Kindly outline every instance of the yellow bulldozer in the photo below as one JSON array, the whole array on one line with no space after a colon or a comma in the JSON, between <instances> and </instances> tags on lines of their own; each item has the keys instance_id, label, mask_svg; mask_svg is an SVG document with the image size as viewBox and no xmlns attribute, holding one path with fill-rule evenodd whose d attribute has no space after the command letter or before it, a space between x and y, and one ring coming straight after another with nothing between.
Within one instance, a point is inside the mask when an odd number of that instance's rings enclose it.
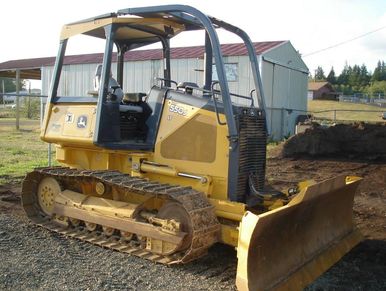
<instances>
[{"instance_id":1,"label":"yellow bulldozer","mask_svg":"<svg viewBox=\"0 0 386 291\"><path fill-rule=\"evenodd\" d=\"M318 183L305 181L285 190L267 190L265 183L267 130L264 98L255 48L247 34L235 26L205 14L190 6L178 5L130 8L65 25L61 32L59 49L52 75L52 80L41 135L42 140L56 145L56 160L64 166L39 168L26 175L22 190L22 204L29 218L36 224L70 237L167 265L186 263L204 256L212 245L218 242L236 247L238 260L236 283L238 290L301 289L323 273L360 241L361 237L352 222L353 200L360 178L342 176ZM67 42L72 37L81 34L101 39L104 43L103 63L96 68L94 91L90 89L87 96L63 96L59 94L65 74L63 67ZM201 30L205 43L203 85L199 86L187 80L177 83L171 79L170 39L183 32ZM221 28L240 37L249 56L254 88L248 96L230 93L217 30ZM162 47L162 73L146 93L132 91L124 86L125 52L158 42ZM112 62L116 62L116 81L111 78ZM213 67L217 73L217 79L213 81ZM245 106L234 101L243 99Z\"/></svg>"}]
</instances>

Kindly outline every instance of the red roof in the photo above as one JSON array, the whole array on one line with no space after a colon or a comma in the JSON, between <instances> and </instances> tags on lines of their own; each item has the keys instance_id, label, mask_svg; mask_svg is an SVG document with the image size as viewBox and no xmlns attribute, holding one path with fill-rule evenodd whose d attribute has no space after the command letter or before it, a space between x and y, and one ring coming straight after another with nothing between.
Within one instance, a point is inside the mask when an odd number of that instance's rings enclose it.
<instances>
[{"instance_id":1,"label":"red roof","mask_svg":"<svg viewBox=\"0 0 386 291\"><path fill-rule=\"evenodd\" d=\"M40 68L44 66L53 66L55 61L55 57L47 57L43 58L39 58L15 60L0 63L0 71L18 69L23 69ZM203 58L204 54L204 46L192 46L190 47L180 47L171 49L171 59L194 58ZM136 61L153 60L162 58L162 49L149 49L147 50L137 50L131 51L125 54L125 61ZM103 53L97 53L95 54L90 54L66 56L64 62L66 65L75 64L102 63ZM235 43L233 44L225 44L221 45L221 49L224 56L236 56L247 55L247 50L243 43ZM286 42L287 41L270 41L268 42L255 42L254 46L256 50L256 54L259 55L269 50Z\"/></svg>"},{"instance_id":2,"label":"red roof","mask_svg":"<svg viewBox=\"0 0 386 291\"><path fill-rule=\"evenodd\" d=\"M43 66L49 66L53 64L54 64L55 58L56 57L45 57L43 58L24 59L16 60L12 60L1 63L0 64L0 70L4 70L23 69L30 69L39 68Z\"/></svg>"},{"instance_id":3,"label":"red roof","mask_svg":"<svg viewBox=\"0 0 386 291\"><path fill-rule=\"evenodd\" d=\"M308 91L317 91L321 89L321 88L325 86L329 86L329 88L333 90L331 84L329 82L321 81L310 81L312 82L308 82Z\"/></svg>"}]
</instances>

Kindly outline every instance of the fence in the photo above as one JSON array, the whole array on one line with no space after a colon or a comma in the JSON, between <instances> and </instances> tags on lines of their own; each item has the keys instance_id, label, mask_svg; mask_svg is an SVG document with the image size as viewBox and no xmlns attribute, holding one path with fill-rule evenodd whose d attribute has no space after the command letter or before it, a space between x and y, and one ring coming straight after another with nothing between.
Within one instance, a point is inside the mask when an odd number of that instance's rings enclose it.
<instances>
[{"instance_id":1,"label":"fence","mask_svg":"<svg viewBox=\"0 0 386 291\"><path fill-rule=\"evenodd\" d=\"M20 94L11 94L3 93L1 97L2 97L2 103L0 106L0 125L14 125L17 130L21 129L20 128L21 123L20 117L22 120L22 126L31 127L41 127L43 121L45 105L46 95ZM47 149L48 162L48 166L51 166L51 157L52 149L51 144L48 144ZM8 96L15 97L15 103L6 103L4 96Z\"/></svg>"},{"instance_id":2,"label":"fence","mask_svg":"<svg viewBox=\"0 0 386 291\"><path fill-rule=\"evenodd\" d=\"M0 107L0 118L15 119L15 123L16 129L19 129L20 123L20 118L32 120L39 120L42 122L44 112L45 100L47 97L46 95L28 94L13 94L4 93L0 95L2 100ZM15 102L7 102L5 97L13 97Z\"/></svg>"},{"instance_id":3,"label":"fence","mask_svg":"<svg viewBox=\"0 0 386 291\"><path fill-rule=\"evenodd\" d=\"M317 111L312 112L312 119L318 121L331 121L335 123L338 122L352 122L356 121L371 122L384 122L385 120L383 119L385 111L381 110L359 110L337 109L333 109L329 110Z\"/></svg>"},{"instance_id":4,"label":"fence","mask_svg":"<svg viewBox=\"0 0 386 291\"><path fill-rule=\"evenodd\" d=\"M339 97L339 101L342 102L360 103L365 104L381 107L386 107L386 98L385 100L384 96L365 96L367 95L359 96L348 96L344 95Z\"/></svg>"}]
</instances>

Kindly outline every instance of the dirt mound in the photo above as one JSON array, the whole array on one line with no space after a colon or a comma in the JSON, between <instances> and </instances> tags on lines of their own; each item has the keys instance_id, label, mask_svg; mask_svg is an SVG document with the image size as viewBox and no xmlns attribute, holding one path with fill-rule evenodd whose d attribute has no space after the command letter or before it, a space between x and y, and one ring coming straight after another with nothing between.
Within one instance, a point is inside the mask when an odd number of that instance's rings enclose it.
<instances>
[{"instance_id":1,"label":"dirt mound","mask_svg":"<svg viewBox=\"0 0 386 291\"><path fill-rule=\"evenodd\" d=\"M302 155L318 156L347 157L352 157L364 159L386 159L386 124L368 124L364 123L346 124L339 124L327 127L314 123L310 127L303 132L291 137L283 145L281 154L285 157L290 157Z\"/></svg>"}]
</instances>

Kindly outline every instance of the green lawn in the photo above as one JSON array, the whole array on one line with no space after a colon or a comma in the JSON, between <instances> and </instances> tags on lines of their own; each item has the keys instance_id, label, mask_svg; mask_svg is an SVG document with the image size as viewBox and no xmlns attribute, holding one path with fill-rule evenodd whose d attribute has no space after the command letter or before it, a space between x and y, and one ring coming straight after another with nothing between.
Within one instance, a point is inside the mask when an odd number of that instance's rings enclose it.
<instances>
[{"instance_id":1,"label":"green lawn","mask_svg":"<svg viewBox=\"0 0 386 291\"><path fill-rule=\"evenodd\" d=\"M39 129L27 127L28 129L23 129L17 132L13 127L5 126L0 126L0 184L12 182L13 183L18 183L22 180L26 173L32 170L36 167L47 166L48 164L48 157L47 152L48 144L41 141L39 137L40 131ZM54 160L54 153L52 153L52 160ZM52 150L54 151L54 146L52 146Z\"/></svg>"},{"instance_id":2,"label":"green lawn","mask_svg":"<svg viewBox=\"0 0 386 291\"><path fill-rule=\"evenodd\" d=\"M334 110L336 110L336 120L345 121L360 121L379 122L383 121L381 117L382 112L386 110L385 108L363 104L323 100L308 100L308 110L318 119L325 119L334 120ZM357 112L339 111L340 110L358 110ZM373 112L358 112L360 111L375 111ZM317 113L320 111L325 111L330 110L327 112L323 112Z\"/></svg>"}]
</instances>

